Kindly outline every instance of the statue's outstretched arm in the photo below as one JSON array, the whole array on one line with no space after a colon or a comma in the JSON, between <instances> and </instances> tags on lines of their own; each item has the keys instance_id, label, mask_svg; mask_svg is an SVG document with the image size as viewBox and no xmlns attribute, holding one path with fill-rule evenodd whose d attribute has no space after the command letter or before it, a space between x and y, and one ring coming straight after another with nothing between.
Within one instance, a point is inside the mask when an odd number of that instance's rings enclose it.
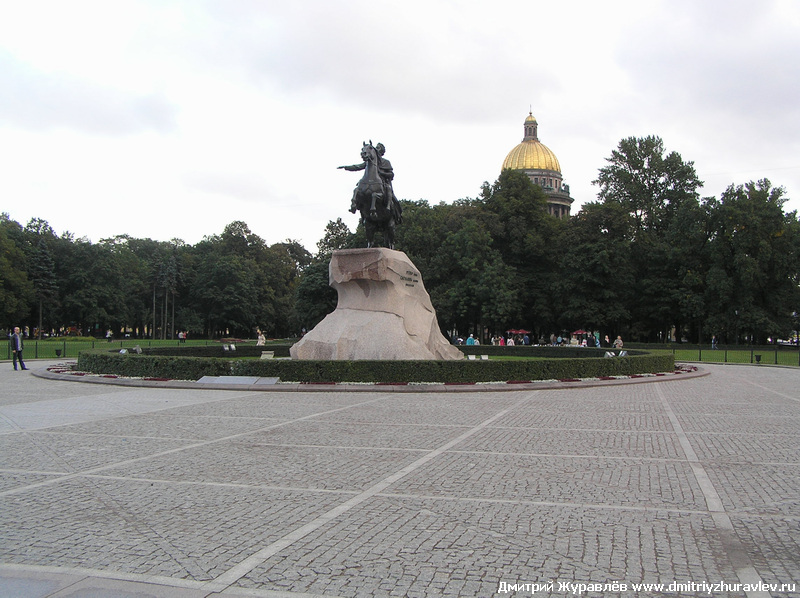
<instances>
[{"instance_id":1,"label":"statue's outstretched arm","mask_svg":"<svg viewBox=\"0 0 800 598\"><path fill-rule=\"evenodd\" d=\"M348 171L355 171L364 170L366 167L366 163L362 163L362 164L346 166L339 166L338 169L344 169Z\"/></svg>"}]
</instances>

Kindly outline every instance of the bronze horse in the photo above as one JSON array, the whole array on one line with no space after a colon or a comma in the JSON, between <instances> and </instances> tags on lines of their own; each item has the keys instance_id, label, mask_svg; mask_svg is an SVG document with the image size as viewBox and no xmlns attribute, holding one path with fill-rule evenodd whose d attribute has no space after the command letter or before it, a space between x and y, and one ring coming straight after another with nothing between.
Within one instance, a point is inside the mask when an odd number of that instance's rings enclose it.
<instances>
[{"instance_id":1,"label":"bronze horse","mask_svg":"<svg viewBox=\"0 0 800 598\"><path fill-rule=\"evenodd\" d=\"M354 196L355 208L359 210L365 227L367 242L367 247L373 247L375 232L381 231L384 238L384 244L390 249L394 249L395 229L398 220L392 209L392 200L391 191L387 189L379 173L379 156L371 141L369 144L363 143L361 154L364 165L364 174L357 187Z\"/></svg>"}]
</instances>

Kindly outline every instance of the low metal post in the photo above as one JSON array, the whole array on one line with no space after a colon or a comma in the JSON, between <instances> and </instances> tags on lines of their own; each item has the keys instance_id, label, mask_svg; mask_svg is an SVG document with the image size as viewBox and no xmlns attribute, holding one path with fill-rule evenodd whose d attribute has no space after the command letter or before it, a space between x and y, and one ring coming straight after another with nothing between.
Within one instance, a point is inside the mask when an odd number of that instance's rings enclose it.
<instances>
[{"instance_id":1,"label":"low metal post","mask_svg":"<svg viewBox=\"0 0 800 598\"><path fill-rule=\"evenodd\" d=\"M38 340L36 340L34 345L35 353L35 359L38 359Z\"/></svg>"}]
</instances>

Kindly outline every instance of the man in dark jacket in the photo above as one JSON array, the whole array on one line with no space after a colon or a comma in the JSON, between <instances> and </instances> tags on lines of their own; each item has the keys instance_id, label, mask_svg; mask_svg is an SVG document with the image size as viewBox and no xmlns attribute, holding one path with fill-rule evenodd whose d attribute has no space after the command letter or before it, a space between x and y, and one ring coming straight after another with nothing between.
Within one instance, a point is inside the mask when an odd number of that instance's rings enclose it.
<instances>
[{"instance_id":1,"label":"man in dark jacket","mask_svg":"<svg viewBox=\"0 0 800 598\"><path fill-rule=\"evenodd\" d=\"M22 336L19 327L14 327L14 333L11 335L10 340L11 348L13 357L12 358L14 369L17 370L17 360L22 370L26 370L28 369L25 365L23 359L23 353L24 345Z\"/></svg>"}]
</instances>

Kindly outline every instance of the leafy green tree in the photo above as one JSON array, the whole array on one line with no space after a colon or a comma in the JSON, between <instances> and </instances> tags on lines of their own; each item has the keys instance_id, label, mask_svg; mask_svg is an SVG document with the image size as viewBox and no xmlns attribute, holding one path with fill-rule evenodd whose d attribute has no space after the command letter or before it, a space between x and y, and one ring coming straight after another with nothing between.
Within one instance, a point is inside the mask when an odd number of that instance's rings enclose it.
<instances>
[{"instance_id":1,"label":"leafy green tree","mask_svg":"<svg viewBox=\"0 0 800 598\"><path fill-rule=\"evenodd\" d=\"M624 138L608 160L608 165L600 169L597 180L592 182L600 187L598 196L602 202L617 204L629 213L632 220L627 239L631 245L634 274L634 302L628 306L631 314L630 334L643 340L667 340L673 326L688 318L697 317L697 301L686 301L687 285L694 289L691 295L697 297L697 280L685 270L684 258L688 253L683 247L694 247L700 240L681 236L688 215L700 215L698 189L702 184L696 174L693 162L685 162L677 151L665 155L664 143L659 137L651 136L643 138Z\"/></svg>"},{"instance_id":2,"label":"leafy green tree","mask_svg":"<svg viewBox=\"0 0 800 598\"><path fill-rule=\"evenodd\" d=\"M497 181L492 185L484 184L478 205L482 208L481 219L492 237L494 246L501 254L507 264L518 269L522 273L528 270L535 274L536 270L531 268L533 260L543 258L547 252L547 245L552 236L553 224L558 221L547 214L547 199L540 186L534 184L524 172L508 169L503 171Z\"/></svg>"},{"instance_id":3,"label":"leafy green tree","mask_svg":"<svg viewBox=\"0 0 800 598\"><path fill-rule=\"evenodd\" d=\"M52 313L54 305L58 299L58 288L55 273L55 263L45 238L40 237L31 252L30 267L30 275L34 288L36 301L38 305L38 339L42 336L45 306L47 306L48 312Z\"/></svg>"},{"instance_id":4,"label":"leafy green tree","mask_svg":"<svg viewBox=\"0 0 800 598\"><path fill-rule=\"evenodd\" d=\"M289 240L269 246L243 222L235 221L226 226L222 234L207 237L193 248L191 264L187 270L187 296L191 298L181 311L181 317L204 321L204 334L228 333L250 337L259 328L269 335L282 336L291 333L295 292L301 276L312 262L311 254L298 242Z\"/></svg>"},{"instance_id":5,"label":"leafy green tree","mask_svg":"<svg viewBox=\"0 0 800 598\"><path fill-rule=\"evenodd\" d=\"M126 324L130 322L132 316L127 309L126 287L129 274L119 259L119 253L114 251L105 243L93 244L87 240L78 240L73 247L72 263L70 279L66 287L66 293L62 300L65 309L71 316L71 320L78 323L81 328L91 330L94 335L101 336L104 329L109 328L117 332Z\"/></svg>"},{"instance_id":6,"label":"leafy green tree","mask_svg":"<svg viewBox=\"0 0 800 598\"><path fill-rule=\"evenodd\" d=\"M519 312L521 294L515 271L504 263L499 251L493 249L491 236L474 220L466 220L462 229L447 234L439 252L433 260L432 273L438 276L430 291L432 302L436 308L440 325L449 330L470 331L480 338L485 329L494 330L505 325Z\"/></svg>"},{"instance_id":7,"label":"leafy green tree","mask_svg":"<svg viewBox=\"0 0 800 598\"><path fill-rule=\"evenodd\" d=\"M608 165L599 170L598 178L592 183L599 186L598 198L604 202L612 201L619 203L629 211L633 219L633 239L643 231L657 231L669 221L670 213L684 201L697 197L697 190L703 183L698 179L693 162L685 162L677 152L671 152L665 156L665 147L662 139L656 135L643 138L628 137L622 140L607 161Z\"/></svg>"},{"instance_id":8,"label":"leafy green tree","mask_svg":"<svg viewBox=\"0 0 800 598\"><path fill-rule=\"evenodd\" d=\"M7 329L20 324L28 315L34 299L34 288L27 274L26 257L21 244L22 240L22 229L18 223L11 220L7 213L1 213L0 218L0 327Z\"/></svg>"},{"instance_id":9,"label":"leafy green tree","mask_svg":"<svg viewBox=\"0 0 800 598\"><path fill-rule=\"evenodd\" d=\"M311 329L335 309L337 301L337 293L329 284L329 264L333 251L356 247L355 236L340 217L335 221L329 221L325 228L324 236L317 244L317 253L308 265L303 270L294 288L292 321L295 332Z\"/></svg>"},{"instance_id":10,"label":"leafy green tree","mask_svg":"<svg viewBox=\"0 0 800 598\"><path fill-rule=\"evenodd\" d=\"M668 217L668 222L664 232L664 246L668 248L669 254L665 262L671 264L672 270L669 275L674 276L672 291L672 316L677 331L686 330L691 341L699 343L709 341L714 331L703 328L708 306L705 299L706 285L709 262L709 241L711 235L706 207L694 198L690 198L676 205Z\"/></svg>"},{"instance_id":11,"label":"leafy green tree","mask_svg":"<svg viewBox=\"0 0 800 598\"><path fill-rule=\"evenodd\" d=\"M133 330L133 334L138 337L161 338L173 337L176 328L188 329L177 321L177 314L184 313L182 306L177 305L181 296L184 270L188 248L179 238L168 242L156 241L148 238L137 239L122 235L109 239L105 239L100 242L113 256L118 268L123 268L124 276L120 283L124 288L125 317L124 326Z\"/></svg>"},{"instance_id":12,"label":"leafy green tree","mask_svg":"<svg viewBox=\"0 0 800 598\"><path fill-rule=\"evenodd\" d=\"M260 289L264 287L263 279L251 260L234 254L208 251L199 259L199 266L192 287L192 296L197 309L203 314L206 334L211 337L230 335L250 335L258 325L261 318Z\"/></svg>"},{"instance_id":13,"label":"leafy green tree","mask_svg":"<svg viewBox=\"0 0 800 598\"><path fill-rule=\"evenodd\" d=\"M709 200L708 207L713 235L710 241L710 265L707 278L705 298L709 309L708 325L714 330L724 335L729 342L738 342L743 338L753 342L764 343L768 337L785 336L792 330L793 314L800 303L799 273L800 265L800 228L796 212L785 214L783 210L785 190L781 187L773 188L767 179L727 188L718 200Z\"/></svg>"},{"instance_id":14,"label":"leafy green tree","mask_svg":"<svg viewBox=\"0 0 800 598\"><path fill-rule=\"evenodd\" d=\"M296 289L294 312L292 320L295 324L295 330L300 331L301 329L310 330L335 309L337 302L337 293L329 284L329 260L314 260L304 271Z\"/></svg>"},{"instance_id":15,"label":"leafy green tree","mask_svg":"<svg viewBox=\"0 0 800 598\"><path fill-rule=\"evenodd\" d=\"M554 283L556 304L560 306L559 323L560 329L573 330L577 327L585 327L591 330L602 329L612 335L618 334L622 326L630 321L635 275L631 246L628 240L633 223L628 211L619 204L591 202L583 205L581 210L570 219L563 235L553 247L554 251L559 257L559 270L562 274Z\"/></svg>"},{"instance_id":16,"label":"leafy green tree","mask_svg":"<svg viewBox=\"0 0 800 598\"><path fill-rule=\"evenodd\" d=\"M548 214L546 196L540 186L534 184L523 171L505 170L493 185L484 184L478 204L481 208L480 218L492 239L492 247L499 252L504 264L514 271L514 284L520 289L518 313L512 315L509 324L515 326L531 326L540 335L552 330L556 324L559 311L553 300L553 294L557 279L563 274L557 269L557 257L552 250L556 241L563 233L564 222Z\"/></svg>"},{"instance_id":17,"label":"leafy green tree","mask_svg":"<svg viewBox=\"0 0 800 598\"><path fill-rule=\"evenodd\" d=\"M396 238L398 248L406 253L425 276L425 284L429 292L439 279L446 280L446 272L443 277L431 271L435 263L441 263L442 246L448 234L461 230L469 220L475 220L481 209L471 200L460 200L452 204L441 203L431 206L426 200L410 201L402 201L404 219L402 225L398 230Z\"/></svg>"},{"instance_id":18,"label":"leafy green tree","mask_svg":"<svg viewBox=\"0 0 800 598\"><path fill-rule=\"evenodd\" d=\"M284 337L293 334L293 320L296 291L303 272L313 263L310 253L297 241L287 241L271 245L265 252L265 259L257 264L263 273L266 287L263 292L263 305L261 329L270 335Z\"/></svg>"},{"instance_id":19,"label":"leafy green tree","mask_svg":"<svg viewBox=\"0 0 800 598\"><path fill-rule=\"evenodd\" d=\"M333 251L343 249L354 247L354 235L340 217L335 221L329 221L325 228L323 238L317 244L317 253L314 259L323 260L329 260Z\"/></svg>"},{"instance_id":20,"label":"leafy green tree","mask_svg":"<svg viewBox=\"0 0 800 598\"><path fill-rule=\"evenodd\" d=\"M219 243L221 252L230 255L236 255L248 258L258 258L260 253L264 249L266 245L263 239L252 232L248 225L242 221L235 221L226 225L221 235L214 239Z\"/></svg>"}]
</instances>

